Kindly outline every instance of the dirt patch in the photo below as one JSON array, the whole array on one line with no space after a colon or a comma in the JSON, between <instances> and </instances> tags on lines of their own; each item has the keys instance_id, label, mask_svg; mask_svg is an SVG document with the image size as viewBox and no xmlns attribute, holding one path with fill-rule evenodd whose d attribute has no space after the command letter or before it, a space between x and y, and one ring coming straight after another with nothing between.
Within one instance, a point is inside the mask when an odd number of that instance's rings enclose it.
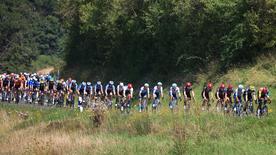
<instances>
[{"instance_id":1,"label":"dirt patch","mask_svg":"<svg viewBox=\"0 0 276 155\"><path fill-rule=\"evenodd\" d=\"M49 68L45 68L37 71L38 74L48 74L54 71L54 67L47 67Z\"/></svg>"}]
</instances>

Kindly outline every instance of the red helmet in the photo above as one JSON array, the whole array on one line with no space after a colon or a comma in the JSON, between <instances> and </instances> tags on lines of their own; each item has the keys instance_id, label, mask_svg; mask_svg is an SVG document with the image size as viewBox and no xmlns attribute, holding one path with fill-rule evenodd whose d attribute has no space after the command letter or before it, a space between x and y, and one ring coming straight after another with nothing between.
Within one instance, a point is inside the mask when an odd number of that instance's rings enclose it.
<instances>
[{"instance_id":1,"label":"red helmet","mask_svg":"<svg viewBox=\"0 0 276 155\"><path fill-rule=\"evenodd\" d=\"M129 83L128 86L129 90L130 89L132 88L132 84Z\"/></svg>"},{"instance_id":2,"label":"red helmet","mask_svg":"<svg viewBox=\"0 0 276 155\"><path fill-rule=\"evenodd\" d=\"M228 86L228 89L232 89L233 87L230 83Z\"/></svg>"},{"instance_id":3,"label":"red helmet","mask_svg":"<svg viewBox=\"0 0 276 155\"><path fill-rule=\"evenodd\" d=\"M189 82L187 82L186 85L186 87L191 87L193 85Z\"/></svg>"},{"instance_id":4,"label":"red helmet","mask_svg":"<svg viewBox=\"0 0 276 155\"><path fill-rule=\"evenodd\" d=\"M213 85L211 84L213 83L208 83L207 86L210 90L211 89Z\"/></svg>"},{"instance_id":5,"label":"red helmet","mask_svg":"<svg viewBox=\"0 0 276 155\"><path fill-rule=\"evenodd\" d=\"M220 86L220 88L225 88L225 84L223 82Z\"/></svg>"},{"instance_id":6,"label":"red helmet","mask_svg":"<svg viewBox=\"0 0 276 155\"><path fill-rule=\"evenodd\" d=\"M264 87L262 91L265 95L266 93L267 95L268 91L267 87Z\"/></svg>"}]
</instances>

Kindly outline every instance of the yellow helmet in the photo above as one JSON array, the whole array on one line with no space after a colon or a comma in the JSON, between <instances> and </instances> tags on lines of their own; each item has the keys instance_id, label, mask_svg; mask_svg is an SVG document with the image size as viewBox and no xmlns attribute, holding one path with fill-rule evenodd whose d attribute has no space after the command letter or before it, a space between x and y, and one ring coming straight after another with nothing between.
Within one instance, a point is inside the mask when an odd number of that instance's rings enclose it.
<instances>
[{"instance_id":1,"label":"yellow helmet","mask_svg":"<svg viewBox=\"0 0 276 155\"><path fill-rule=\"evenodd\" d=\"M251 84L250 89L251 91L255 91L255 87L252 85Z\"/></svg>"}]
</instances>

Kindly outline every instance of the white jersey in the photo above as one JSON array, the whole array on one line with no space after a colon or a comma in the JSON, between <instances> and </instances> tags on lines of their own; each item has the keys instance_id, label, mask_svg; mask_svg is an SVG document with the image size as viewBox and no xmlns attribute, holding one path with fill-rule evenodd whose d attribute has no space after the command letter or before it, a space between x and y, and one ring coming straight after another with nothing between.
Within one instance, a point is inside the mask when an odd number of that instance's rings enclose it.
<instances>
[{"instance_id":1,"label":"white jersey","mask_svg":"<svg viewBox=\"0 0 276 155\"><path fill-rule=\"evenodd\" d=\"M163 88L161 85L158 89L158 86L155 86L153 90L153 96L158 96L156 95L163 96Z\"/></svg>"},{"instance_id":2,"label":"white jersey","mask_svg":"<svg viewBox=\"0 0 276 155\"><path fill-rule=\"evenodd\" d=\"M118 95L124 95L124 92L126 88L127 87L118 85L116 90Z\"/></svg>"},{"instance_id":3,"label":"white jersey","mask_svg":"<svg viewBox=\"0 0 276 155\"><path fill-rule=\"evenodd\" d=\"M181 96L179 87L170 87L170 92L169 93L171 97L180 97Z\"/></svg>"},{"instance_id":4,"label":"white jersey","mask_svg":"<svg viewBox=\"0 0 276 155\"><path fill-rule=\"evenodd\" d=\"M143 86L140 88L139 97L144 97L145 96L149 97L149 91L150 93L149 88L146 88Z\"/></svg>"}]
</instances>

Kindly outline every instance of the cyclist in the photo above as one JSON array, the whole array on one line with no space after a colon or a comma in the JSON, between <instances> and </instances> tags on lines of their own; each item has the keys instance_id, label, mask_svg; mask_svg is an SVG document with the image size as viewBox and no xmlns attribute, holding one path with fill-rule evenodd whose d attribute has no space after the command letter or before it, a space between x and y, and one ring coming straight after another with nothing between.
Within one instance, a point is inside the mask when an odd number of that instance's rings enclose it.
<instances>
[{"instance_id":1,"label":"cyclist","mask_svg":"<svg viewBox=\"0 0 276 155\"><path fill-rule=\"evenodd\" d=\"M14 95L15 91L14 93L15 79L15 74L13 73L10 74L9 89L10 90L9 93L10 91L9 98L9 102L13 101L14 99Z\"/></svg>"},{"instance_id":2,"label":"cyclist","mask_svg":"<svg viewBox=\"0 0 276 155\"><path fill-rule=\"evenodd\" d=\"M154 85L153 92L153 96L154 100L152 106L153 109L158 108L156 107L161 106L160 100L161 98L163 99L164 97L162 83L160 82L159 81L155 87Z\"/></svg>"},{"instance_id":3,"label":"cyclist","mask_svg":"<svg viewBox=\"0 0 276 155\"><path fill-rule=\"evenodd\" d=\"M91 83L92 82L87 82L86 89L85 88L86 93L89 98L90 100L93 94L93 87Z\"/></svg>"},{"instance_id":4,"label":"cyclist","mask_svg":"<svg viewBox=\"0 0 276 155\"><path fill-rule=\"evenodd\" d=\"M225 84L223 83L222 82L220 86L217 90L216 93L217 105L216 103L217 111L220 111L220 107L221 109L224 105L225 97L226 97L226 93Z\"/></svg>"},{"instance_id":5,"label":"cyclist","mask_svg":"<svg viewBox=\"0 0 276 155\"><path fill-rule=\"evenodd\" d=\"M184 102L184 110L189 109L190 107L190 103L192 98L195 102L195 96L194 92L192 88L192 84L191 82L187 82L184 86L183 90Z\"/></svg>"},{"instance_id":6,"label":"cyclist","mask_svg":"<svg viewBox=\"0 0 276 155\"><path fill-rule=\"evenodd\" d=\"M258 105L257 116L261 116L259 115L263 114L264 106L265 108L268 101L270 103L271 101L269 95L269 91L267 87L261 87L259 90L257 95L258 99Z\"/></svg>"},{"instance_id":7,"label":"cyclist","mask_svg":"<svg viewBox=\"0 0 276 155\"><path fill-rule=\"evenodd\" d=\"M37 102L37 100L39 96L39 92L38 94L39 90L40 84L39 80L35 77L33 79L33 88L32 97L32 101L33 101Z\"/></svg>"},{"instance_id":8,"label":"cyclist","mask_svg":"<svg viewBox=\"0 0 276 155\"><path fill-rule=\"evenodd\" d=\"M141 111L145 109L146 111L147 109L147 101L150 97L149 85L150 84L146 83L140 88L139 95L139 112L143 112Z\"/></svg>"},{"instance_id":9,"label":"cyclist","mask_svg":"<svg viewBox=\"0 0 276 155\"><path fill-rule=\"evenodd\" d=\"M40 95L39 100L41 105L43 105L45 101L45 97L44 99L46 90L46 84L44 80L45 79L41 79L40 81L39 90L39 97Z\"/></svg>"},{"instance_id":10,"label":"cyclist","mask_svg":"<svg viewBox=\"0 0 276 155\"><path fill-rule=\"evenodd\" d=\"M116 94L115 85L114 87L114 82L112 81L108 81L110 82L106 85L105 90L105 95L107 96L111 96L109 95L114 96Z\"/></svg>"},{"instance_id":11,"label":"cyclist","mask_svg":"<svg viewBox=\"0 0 276 155\"><path fill-rule=\"evenodd\" d=\"M251 113L253 113L254 109L253 108L253 101L257 102L256 101L256 93L255 88L252 84L250 87L245 90L245 104L246 102L244 109L244 111L248 112L249 111Z\"/></svg>"},{"instance_id":12,"label":"cyclist","mask_svg":"<svg viewBox=\"0 0 276 155\"><path fill-rule=\"evenodd\" d=\"M238 113L239 115L240 113L242 109L241 109L243 105L242 102L243 95L245 90L244 89L243 85L240 84L236 90L235 89L234 98L234 103L235 101L234 106L234 111Z\"/></svg>"},{"instance_id":13,"label":"cyclist","mask_svg":"<svg viewBox=\"0 0 276 155\"><path fill-rule=\"evenodd\" d=\"M19 103L19 99L20 101L22 87L23 87L21 79L20 80L19 75L16 75L14 83L14 88L15 90L14 91L15 95L16 103Z\"/></svg>"},{"instance_id":14,"label":"cyclist","mask_svg":"<svg viewBox=\"0 0 276 155\"><path fill-rule=\"evenodd\" d=\"M173 109L177 106L177 102L179 98L181 101L181 95L180 90L176 83L173 83L171 87L170 88L169 95L171 100L169 104L169 108L172 110L175 110Z\"/></svg>"},{"instance_id":15,"label":"cyclist","mask_svg":"<svg viewBox=\"0 0 276 155\"><path fill-rule=\"evenodd\" d=\"M131 100L133 97L133 87L131 83L130 82L127 86L127 87L124 88L124 97L126 97L126 101L124 102L122 102L121 109L121 111L124 111L122 110L127 109L129 113L131 106Z\"/></svg>"},{"instance_id":16,"label":"cyclist","mask_svg":"<svg viewBox=\"0 0 276 155\"><path fill-rule=\"evenodd\" d=\"M79 91L77 91L79 95L78 102L78 108L79 106L81 113L83 110L83 106L86 106L82 104L85 102L84 96L85 98L86 92L86 82L83 82L79 85L78 90Z\"/></svg>"},{"instance_id":17,"label":"cyclist","mask_svg":"<svg viewBox=\"0 0 276 155\"><path fill-rule=\"evenodd\" d=\"M99 97L101 98L104 93L103 91L103 87L101 83L101 81L97 81L96 85L94 86L94 90L95 100L98 96Z\"/></svg>"},{"instance_id":18,"label":"cyclist","mask_svg":"<svg viewBox=\"0 0 276 155\"><path fill-rule=\"evenodd\" d=\"M67 92L68 96L67 94L66 104L68 107L68 105L72 108L74 108L75 97L76 95L78 86L76 80L73 80L69 78L66 85L67 85Z\"/></svg>"},{"instance_id":19,"label":"cyclist","mask_svg":"<svg viewBox=\"0 0 276 155\"><path fill-rule=\"evenodd\" d=\"M203 111L205 110L205 106L207 106L207 110L209 110L210 105L211 106L210 102L213 97L212 90L213 85L212 83L208 83L203 89L201 94L202 94L203 101L202 105L202 109Z\"/></svg>"},{"instance_id":20,"label":"cyclist","mask_svg":"<svg viewBox=\"0 0 276 155\"><path fill-rule=\"evenodd\" d=\"M125 92L125 87L123 82L120 82L118 86L117 87L116 92L117 90L117 94L115 106L116 108L120 108L121 104L122 106L123 98L125 97L124 90Z\"/></svg>"},{"instance_id":21,"label":"cyclist","mask_svg":"<svg viewBox=\"0 0 276 155\"><path fill-rule=\"evenodd\" d=\"M9 89L10 80L9 75L4 75L3 80L3 90L2 101L8 101L8 97Z\"/></svg>"},{"instance_id":22,"label":"cyclist","mask_svg":"<svg viewBox=\"0 0 276 155\"><path fill-rule=\"evenodd\" d=\"M233 103L232 98L232 96L234 91L233 90L233 86L230 84L228 84L228 86L226 90L225 103L225 110L227 110L229 105L230 109L231 108Z\"/></svg>"}]
</instances>

